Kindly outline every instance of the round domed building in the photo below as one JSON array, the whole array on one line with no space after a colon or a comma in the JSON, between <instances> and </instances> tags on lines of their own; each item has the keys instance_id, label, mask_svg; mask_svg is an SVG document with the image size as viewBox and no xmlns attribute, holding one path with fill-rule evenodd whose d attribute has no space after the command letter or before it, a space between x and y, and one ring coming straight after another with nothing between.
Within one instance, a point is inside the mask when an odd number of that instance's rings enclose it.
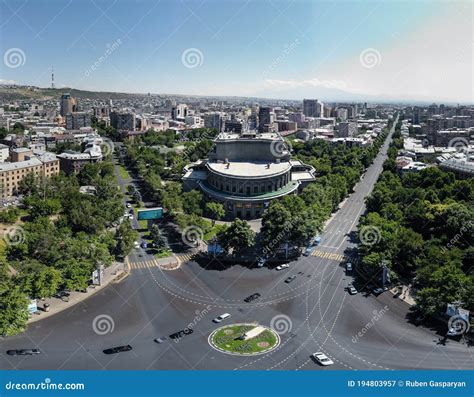
<instances>
[{"instance_id":1,"label":"round domed building","mask_svg":"<svg viewBox=\"0 0 474 397\"><path fill-rule=\"evenodd\" d=\"M261 217L271 201L289 194L296 194L308 183L315 180L314 173L314 168L297 160L291 160L290 150L287 144L280 134L274 132L260 133L252 131L239 134L223 132L218 135L210 152L207 160L194 163L186 167L183 179L185 189L199 188L209 200L222 202L228 218L252 219Z\"/></svg>"}]
</instances>

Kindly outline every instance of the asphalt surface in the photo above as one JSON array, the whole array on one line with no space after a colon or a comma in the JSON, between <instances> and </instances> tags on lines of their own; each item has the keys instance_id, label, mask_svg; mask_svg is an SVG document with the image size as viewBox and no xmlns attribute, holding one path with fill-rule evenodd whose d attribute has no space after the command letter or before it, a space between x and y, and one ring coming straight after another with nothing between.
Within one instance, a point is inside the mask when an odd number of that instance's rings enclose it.
<instances>
[{"instance_id":1,"label":"asphalt surface","mask_svg":"<svg viewBox=\"0 0 474 397\"><path fill-rule=\"evenodd\" d=\"M423 326L416 326L407 321L408 305L387 292L378 296L359 294L351 296L344 289L353 279L345 273L342 257L349 254L355 245L354 236L359 216L364 212L364 197L369 194L381 170L390 140L388 138L379 155L364 177L327 226L315 256L303 257L291 263L289 269L247 268L242 266L220 267L216 259L206 263L186 262L178 270L168 271L152 266L135 269L122 282L112 285L73 308L31 325L25 333L1 341L0 368L5 369L288 369L314 370L341 369L474 369L473 349L452 339L442 344L436 330ZM224 312L232 314L223 324L256 321L280 331L281 345L270 353L252 357L233 356L215 351L208 343L208 335L218 326L211 320ZM190 326L195 331L176 342L169 340L161 344L153 343L154 338L167 335ZM311 360L310 354L322 350L336 363L330 367L320 367ZM4 351L20 348L40 348L42 355L9 357ZM134 346L132 351L111 355L102 354L103 349L126 344ZM244 303L243 298L257 291L263 296L250 303ZM288 284L283 281L290 275L296 275L295 280ZM146 257L137 253L132 259L146 261ZM105 319L102 328L98 328L99 319Z\"/></svg>"}]
</instances>

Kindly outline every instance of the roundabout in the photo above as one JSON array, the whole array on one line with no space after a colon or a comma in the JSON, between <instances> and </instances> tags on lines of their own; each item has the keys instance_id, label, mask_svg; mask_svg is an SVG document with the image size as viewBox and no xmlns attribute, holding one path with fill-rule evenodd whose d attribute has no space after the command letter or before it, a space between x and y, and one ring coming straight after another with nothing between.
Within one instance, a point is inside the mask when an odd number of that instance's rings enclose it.
<instances>
[{"instance_id":1,"label":"roundabout","mask_svg":"<svg viewBox=\"0 0 474 397\"><path fill-rule=\"evenodd\" d=\"M270 328L253 323L240 323L238 324L233 324L218 328L211 333L208 339L209 344L216 350L227 354L243 356L254 356L270 352L277 348L280 344L280 338L277 332Z\"/></svg>"}]
</instances>

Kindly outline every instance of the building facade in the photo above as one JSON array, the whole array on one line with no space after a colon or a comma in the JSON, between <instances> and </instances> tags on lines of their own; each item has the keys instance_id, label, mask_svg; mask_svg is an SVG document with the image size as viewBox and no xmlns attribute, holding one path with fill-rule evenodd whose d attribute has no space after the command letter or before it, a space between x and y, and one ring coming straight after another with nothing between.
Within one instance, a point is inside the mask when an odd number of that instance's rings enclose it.
<instances>
[{"instance_id":1,"label":"building facade","mask_svg":"<svg viewBox=\"0 0 474 397\"><path fill-rule=\"evenodd\" d=\"M209 154L207 161L198 162L186 167L186 172L183 178L184 185L186 189L199 188L208 200L222 202L228 218L252 219L261 217L271 201L285 196L289 194L296 194L308 183L315 180L313 168L296 160L291 160L288 146L282 137L277 133L257 133L253 131L240 134L232 133L222 133L215 139L215 143Z\"/></svg>"},{"instance_id":2,"label":"building facade","mask_svg":"<svg viewBox=\"0 0 474 397\"><path fill-rule=\"evenodd\" d=\"M59 161L54 154L49 153L45 153L39 156L35 156L23 161L8 163L4 163L0 164L0 193L2 198L7 198L12 196L18 194L19 185L23 178L29 174L32 174L37 177L44 177L48 178L59 173Z\"/></svg>"}]
</instances>

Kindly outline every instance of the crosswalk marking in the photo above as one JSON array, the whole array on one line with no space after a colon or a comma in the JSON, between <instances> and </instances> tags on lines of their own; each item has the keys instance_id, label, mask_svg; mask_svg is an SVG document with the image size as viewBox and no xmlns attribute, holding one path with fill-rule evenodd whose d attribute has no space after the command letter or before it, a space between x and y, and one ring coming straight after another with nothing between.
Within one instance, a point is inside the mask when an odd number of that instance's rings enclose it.
<instances>
[{"instance_id":1,"label":"crosswalk marking","mask_svg":"<svg viewBox=\"0 0 474 397\"><path fill-rule=\"evenodd\" d=\"M182 254L176 255L176 258L181 262L185 262L193 260L193 258L195 254L193 253L190 253L186 254Z\"/></svg>"},{"instance_id":2,"label":"crosswalk marking","mask_svg":"<svg viewBox=\"0 0 474 397\"><path fill-rule=\"evenodd\" d=\"M311 253L311 256L321 257L321 258L333 260L338 261L343 261L348 259L348 257L344 255L335 253L328 252L317 250L316 250Z\"/></svg>"},{"instance_id":3,"label":"crosswalk marking","mask_svg":"<svg viewBox=\"0 0 474 397\"><path fill-rule=\"evenodd\" d=\"M133 262L129 261L129 265L131 269L142 269L159 267L160 266L157 260L155 259L151 259L153 260L146 260L135 262ZM178 262L183 263L192 260L195 254L193 253L187 253L185 254L179 254L175 256L178 261Z\"/></svg>"}]
</instances>

